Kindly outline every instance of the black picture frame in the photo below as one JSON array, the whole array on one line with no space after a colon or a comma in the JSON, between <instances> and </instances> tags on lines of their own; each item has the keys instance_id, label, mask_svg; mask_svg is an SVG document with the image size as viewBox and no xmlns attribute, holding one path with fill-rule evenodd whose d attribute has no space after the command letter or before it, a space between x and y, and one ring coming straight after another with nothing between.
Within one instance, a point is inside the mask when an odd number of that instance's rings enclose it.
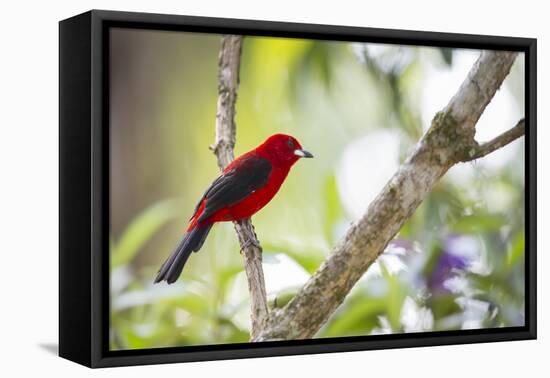
<instances>
[{"instance_id":1,"label":"black picture frame","mask_svg":"<svg viewBox=\"0 0 550 378\"><path fill-rule=\"evenodd\" d=\"M59 25L59 128L60 181L59 276L59 356L90 367L101 367L288 355L334 352L532 339L536 338L536 63L536 39L479 35L458 34L275 22L92 10L83 14L61 21ZM109 317L108 231L109 221L109 116L108 29L115 26L145 29L173 30L210 33L292 37L346 41L356 41L519 51L524 52L526 61L525 77L526 163L526 269L525 326L505 328L383 335L269 342L117 351L108 351Z\"/></svg>"}]
</instances>

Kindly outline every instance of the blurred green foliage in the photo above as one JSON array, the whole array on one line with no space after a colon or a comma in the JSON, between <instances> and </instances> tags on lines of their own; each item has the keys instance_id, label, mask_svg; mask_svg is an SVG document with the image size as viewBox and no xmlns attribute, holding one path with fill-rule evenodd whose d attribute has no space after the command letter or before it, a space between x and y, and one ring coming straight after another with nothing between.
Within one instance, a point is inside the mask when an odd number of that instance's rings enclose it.
<instances>
[{"instance_id":1,"label":"blurred green foliage","mask_svg":"<svg viewBox=\"0 0 550 378\"><path fill-rule=\"evenodd\" d=\"M238 244L231 224L216 224L200 253L192 255L177 284L152 284L155 273L184 233L195 202L218 173L214 157L207 148L213 140L217 90L217 58L220 36L118 29L112 33L111 74L111 285L110 341L112 350L248 342L248 296ZM354 210L365 205L343 201L341 174L342 155L353 142L380 129L398 130L399 160L403 161L425 129L420 96L430 65L453 71L458 50L408 47L272 38L247 37L244 44L237 112L237 155L254 147L270 135L279 131L295 135L317 158L296 165L274 201L253 218L263 248L269 301L274 308L284 306L324 259L355 217ZM388 247L318 334L322 337L522 325L524 321L524 212L523 141L510 162L497 168L470 162L466 174L445 176ZM513 84L512 88L517 106L522 107L521 85ZM522 65L515 66L510 79L513 83L522 77ZM357 177L369 177L369 171L358 163ZM377 156L374 163L384 164L385 156ZM373 178L372 185L384 185Z\"/></svg>"}]
</instances>

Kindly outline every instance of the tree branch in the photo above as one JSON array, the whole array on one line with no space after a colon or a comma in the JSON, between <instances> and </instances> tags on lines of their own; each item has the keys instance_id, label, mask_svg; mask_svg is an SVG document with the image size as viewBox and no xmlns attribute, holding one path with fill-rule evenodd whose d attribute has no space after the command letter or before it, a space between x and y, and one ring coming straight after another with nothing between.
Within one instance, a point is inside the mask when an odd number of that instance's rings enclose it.
<instances>
[{"instance_id":1,"label":"tree branch","mask_svg":"<svg viewBox=\"0 0 550 378\"><path fill-rule=\"evenodd\" d=\"M239 74L242 43L242 36L227 35L222 38L222 44L219 55L218 90L215 143L211 148L217 156L218 166L222 171L234 158L234 148L236 139L235 110L239 80ZM251 221L247 219L234 223L244 261L251 301L251 339L257 337L264 326L268 312L265 284L262 266L262 250L259 242L256 237Z\"/></svg>"},{"instance_id":2,"label":"tree branch","mask_svg":"<svg viewBox=\"0 0 550 378\"><path fill-rule=\"evenodd\" d=\"M312 338L341 303L354 285L385 248L435 185L448 169L468 156L474 141L475 124L509 72L516 56L514 52L483 51L462 85L446 107L435 116L430 127L418 143L413 153L409 156L371 204L361 219L350 227L344 238L337 244L330 255L293 299L282 309L271 311L266 328L252 341Z\"/></svg>"},{"instance_id":3,"label":"tree branch","mask_svg":"<svg viewBox=\"0 0 550 378\"><path fill-rule=\"evenodd\" d=\"M475 160L485 156L498 149L502 148L516 139L524 135L525 131L525 120L521 119L514 127L510 129L488 142L486 142L480 145L478 143L474 143L470 152L470 156L462 160L463 162Z\"/></svg>"}]
</instances>

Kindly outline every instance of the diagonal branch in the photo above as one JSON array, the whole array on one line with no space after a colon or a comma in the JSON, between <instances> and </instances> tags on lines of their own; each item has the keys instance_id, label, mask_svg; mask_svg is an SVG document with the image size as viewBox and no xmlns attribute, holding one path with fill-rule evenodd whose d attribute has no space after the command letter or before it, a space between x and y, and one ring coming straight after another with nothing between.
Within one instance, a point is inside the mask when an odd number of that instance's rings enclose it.
<instances>
[{"instance_id":1,"label":"diagonal branch","mask_svg":"<svg viewBox=\"0 0 550 378\"><path fill-rule=\"evenodd\" d=\"M236 139L235 110L239 80L239 74L242 44L242 36L227 35L222 38L222 44L219 55L218 90L215 143L211 148L217 156L218 166L222 171L234 158L233 151ZM262 266L262 249L256 237L251 221L249 219L235 222L235 228L241 248L249 287L251 304L251 339L257 337L264 325L268 314L268 310L264 277Z\"/></svg>"},{"instance_id":2,"label":"diagonal branch","mask_svg":"<svg viewBox=\"0 0 550 378\"><path fill-rule=\"evenodd\" d=\"M510 52L484 51L473 66L464 82L445 108L434 117L431 126L418 143L414 151L402 165L370 205L367 211L359 221L352 225L345 236L296 296L283 309L271 311L266 327L254 341L312 338L341 303L354 285L381 253L389 242L409 218L438 181L450 167L459 162L468 154L474 141L475 127L477 121L507 75L516 57L516 53Z\"/></svg>"},{"instance_id":3,"label":"diagonal branch","mask_svg":"<svg viewBox=\"0 0 550 378\"><path fill-rule=\"evenodd\" d=\"M476 143L472 146L472 149L469 156L462 160L464 162L473 160L478 159L487 155L494 151L503 147L522 136L525 134L525 120L521 119L514 127L508 130L490 141L484 143L480 145Z\"/></svg>"}]
</instances>

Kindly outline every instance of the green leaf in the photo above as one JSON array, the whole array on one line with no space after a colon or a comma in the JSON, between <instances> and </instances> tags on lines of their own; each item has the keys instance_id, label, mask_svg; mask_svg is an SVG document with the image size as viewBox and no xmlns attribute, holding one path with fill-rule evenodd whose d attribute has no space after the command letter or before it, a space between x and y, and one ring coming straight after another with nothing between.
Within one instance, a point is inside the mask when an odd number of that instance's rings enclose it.
<instances>
[{"instance_id":1,"label":"green leaf","mask_svg":"<svg viewBox=\"0 0 550 378\"><path fill-rule=\"evenodd\" d=\"M340 314L335 319L331 321L326 329L323 333L323 337L337 337L369 334L378 324L378 316L384 314L386 307L386 302L385 298L379 298L365 297L361 296L358 300L353 303L348 304Z\"/></svg>"},{"instance_id":2,"label":"green leaf","mask_svg":"<svg viewBox=\"0 0 550 378\"><path fill-rule=\"evenodd\" d=\"M297 292L296 290L287 290L277 294L277 295L274 299L270 304L272 308L282 308L285 306L293 299Z\"/></svg>"},{"instance_id":3,"label":"green leaf","mask_svg":"<svg viewBox=\"0 0 550 378\"><path fill-rule=\"evenodd\" d=\"M426 279L431 276L437 264L443 253L443 250L440 242L434 241L430 249L431 251L427 260L426 261L422 270L422 274Z\"/></svg>"},{"instance_id":4,"label":"green leaf","mask_svg":"<svg viewBox=\"0 0 550 378\"><path fill-rule=\"evenodd\" d=\"M151 206L134 218L126 228L117 242L113 242L111 246L111 270L132 260L143 245L166 223L171 220L179 218L182 212L178 200L166 200Z\"/></svg>"},{"instance_id":5,"label":"green leaf","mask_svg":"<svg viewBox=\"0 0 550 378\"><path fill-rule=\"evenodd\" d=\"M390 274L382 261L379 261L382 274L388 285L388 289L386 301L388 319L393 331L397 331L401 329L401 312L402 306L406 297L406 291L401 287L398 276Z\"/></svg>"},{"instance_id":6,"label":"green leaf","mask_svg":"<svg viewBox=\"0 0 550 378\"><path fill-rule=\"evenodd\" d=\"M198 316L204 316L212 311L210 307L209 307L208 303L203 296L189 293L188 294L179 299L176 300L177 306L182 308Z\"/></svg>"},{"instance_id":7,"label":"green leaf","mask_svg":"<svg viewBox=\"0 0 550 378\"><path fill-rule=\"evenodd\" d=\"M438 320L461 312L462 310L458 304L456 303L455 296L451 294L435 294L430 297L427 301L427 305L431 310L434 316L434 319Z\"/></svg>"},{"instance_id":8,"label":"green leaf","mask_svg":"<svg viewBox=\"0 0 550 378\"><path fill-rule=\"evenodd\" d=\"M524 259L525 253L525 235L523 231L520 231L515 237L510 249L508 250L506 264L509 269L513 268L519 261Z\"/></svg>"},{"instance_id":9,"label":"green leaf","mask_svg":"<svg viewBox=\"0 0 550 378\"><path fill-rule=\"evenodd\" d=\"M475 215L466 216L462 217L455 222L451 227L452 231L459 233L470 233L477 234L481 232L496 232L500 230L502 226L506 225L506 220L504 216L500 215L490 214L473 214Z\"/></svg>"}]
</instances>

